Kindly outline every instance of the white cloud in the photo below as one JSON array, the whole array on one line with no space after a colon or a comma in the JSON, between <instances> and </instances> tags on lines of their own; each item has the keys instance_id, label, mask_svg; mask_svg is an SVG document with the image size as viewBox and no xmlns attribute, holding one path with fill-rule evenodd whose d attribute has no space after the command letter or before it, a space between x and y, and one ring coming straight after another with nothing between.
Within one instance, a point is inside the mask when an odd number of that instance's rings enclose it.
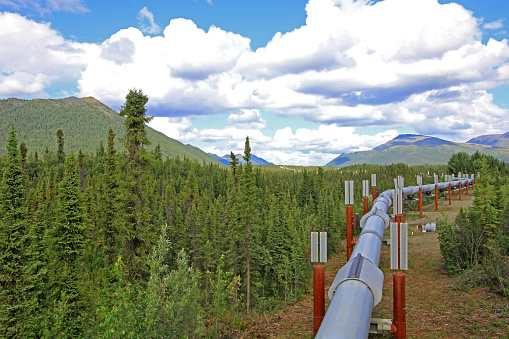
<instances>
[{"instance_id":1,"label":"white cloud","mask_svg":"<svg viewBox=\"0 0 509 339\"><path fill-rule=\"evenodd\" d=\"M146 6L139 11L138 15L138 19L140 28L143 33L152 34L156 34L160 32L161 28L155 22L153 13L148 10Z\"/></svg>"},{"instance_id":2,"label":"white cloud","mask_svg":"<svg viewBox=\"0 0 509 339\"><path fill-rule=\"evenodd\" d=\"M306 24L286 34L277 33L265 47L252 51L249 39L214 26L204 31L189 19L173 19L161 36L147 36L141 31L152 32L156 24L152 13L145 7L139 13L147 25L142 30L134 28L120 30L101 44L84 44L66 40L47 23L38 23L12 13L0 13L0 46L7 46L0 55L0 96L48 96L45 91L59 83L77 83L81 96L93 96L116 109L121 105L128 90L132 88L142 89L148 96L150 114L172 117L153 119L174 138L188 142L220 142L241 149L248 134L272 162L284 162L284 153L315 159L335 154L333 150L365 149L389 136L384 134L371 139L348 128L360 126L392 131L401 129L465 140L480 134L508 131L507 111L496 106L487 90L509 83L509 46L507 40L482 42L482 29L502 29L502 20L484 24L457 3L440 4L435 0L385 0L374 3L368 0L308 0ZM317 129L281 129L271 138L259 131L271 123L262 118L260 111L270 111L281 117L298 117L323 124ZM189 116L229 114L226 129L197 129L193 127ZM17 6L28 6L28 1L11 1ZM345 140L337 135L349 136Z\"/></svg>"},{"instance_id":3,"label":"white cloud","mask_svg":"<svg viewBox=\"0 0 509 339\"><path fill-rule=\"evenodd\" d=\"M503 23L504 19L499 19L499 20L492 22L486 23L483 25L483 29L494 30L500 29L503 27Z\"/></svg>"},{"instance_id":4,"label":"white cloud","mask_svg":"<svg viewBox=\"0 0 509 339\"><path fill-rule=\"evenodd\" d=\"M66 40L47 23L40 24L14 13L0 13L0 44L2 51L0 55L0 72L2 76L0 84L0 93L5 96L24 96L28 94L39 96L48 96L44 92L49 86L59 82L75 82L84 68L90 61L91 55L97 54L98 50L95 45L78 43Z\"/></svg>"},{"instance_id":5,"label":"white cloud","mask_svg":"<svg viewBox=\"0 0 509 339\"><path fill-rule=\"evenodd\" d=\"M220 155L229 154L232 150L235 154L243 152L246 135L250 138L250 144L254 154L276 164L299 165L324 165L341 153L366 150L370 149L390 140L398 135L397 130L389 130L373 135L362 135L357 133L354 127L340 127L334 124L330 125L321 125L316 129L299 128L294 133L290 127L276 130L273 136L267 136L258 129L253 128L249 129L231 126L221 129L206 128L200 129L193 127L192 122L186 118L169 118L155 117L149 124L149 126L171 137L184 142L193 141L211 145L202 147L204 151ZM219 146L218 142L222 142L223 146Z\"/></svg>"},{"instance_id":6,"label":"white cloud","mask_svg":"<svg viewBox=\"0 0 509 339\"><path fill-rule=\"evenodd\" d=\"M249 49L249 39L220 29L213 26L206 32L198 28L192 21L184 19L173 19L164 31L163 36L152 37L144 36L139 30L132 28L119 31L108 39L107 43L103 43L103 48L128 39L134 47L130 49L129 62L112 64L111 58L99 58L90 64L82 74L79 83L82 94L94 96L114 105L119 105L129 88L141 88L150 98L149 105L162 107L166 112L183 115L191 113L211 114L232 106L226 96L230 94L232 85L238 81L232 71L239 56Z\"/></svg>"},{"instance_id":7,"label":"white cloud","mask_svg":"<svg viewBox=\"0 0 509 339\"><path fill-rule=\"evenodd\" d=\"M254 128L263 129L267 127L267 121L261 117L261 112L257 109L241 109L239 113L233 113L228 117L227 122L231 124L236 124L244 128Z\"/></svg>"}]
</instances>

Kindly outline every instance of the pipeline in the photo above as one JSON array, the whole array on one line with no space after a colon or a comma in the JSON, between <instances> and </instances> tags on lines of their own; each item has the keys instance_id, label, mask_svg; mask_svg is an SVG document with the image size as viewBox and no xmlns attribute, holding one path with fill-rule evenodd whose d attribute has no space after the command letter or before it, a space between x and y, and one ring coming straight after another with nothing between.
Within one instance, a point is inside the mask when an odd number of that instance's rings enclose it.
<instances>
[{"instance_id":1,"label":"pipeline","mask_svg":"<svg viewBox=\"0 0 509 339\"><path fill-rule=\"evenodd\" d=\"M330 338L343 338L347 339L360 338L368 338L371 318L373 308L381 301L384 277L383 272L378 268L380 259L384 230L390 225L390 218L387 213L392 204L393 190L387 190L378 196L374 202L371 211L361 219L362 231L353 250L350 260L339 270L328 292L328 296L331 301L324 318L315 338L325 339ZM403 196L411 196L419 192L419 186L411 186L403 189ZM473 179L460 179L451 182L451 187L464 186L471 183ZM422 186L422 192L430 192L435 190L435 184ZM438 190L449 189L449 182L438 183Z\"/></svg>"}]
</instances>

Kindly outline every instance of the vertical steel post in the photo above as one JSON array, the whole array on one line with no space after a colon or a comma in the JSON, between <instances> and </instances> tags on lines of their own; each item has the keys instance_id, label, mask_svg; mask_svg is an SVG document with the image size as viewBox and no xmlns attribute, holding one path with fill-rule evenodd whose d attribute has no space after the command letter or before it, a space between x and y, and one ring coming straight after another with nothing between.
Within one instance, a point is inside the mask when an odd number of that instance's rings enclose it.
<instances>
[{"instance_id":1,"label":"vertical steel post","mask_svg":"<svg viewBox=\"0 0 509 339\"><path fill-rule=\"evenodd\" d=\"M462 190L462 185L461 180L460 178L459 185L459 199L461 202L462 198L461 200Z\"/></svg>"},{"instance_id":2,"label":"vertical steel post","mask_svg":"<svg viewBox=\"0 0 509 339\"><path fill-rule=\"evenodd\" d=\"M451 182L449 182L449 205L451 205L452 195L452 191Z\"/></svg>"},{"instance_id":3,"label":"vertical steel post","mask_svg":"<svg viewBox=\"0 0 509 339\"><path fill-rule=\"evenodd\" d=\"M406 324L405 301L405 276L402 272L398 272L393 275L393 309L394 315L393 324L396 328L396 332L394 334L394 338L406 338Z\"/></svg>"},{"instance_id":4,"label":"vertical steel post","mask_svg":"<svg viewBox=\"0 0 509 339\"><path fill-rule=\"evenodd\" d=\"M368 197L364 197L364 215L368 213Z\"/></svg>"},{"instance_id":5,"label":"vertical steel post","mask_svg":"<svg viewBox=\"0 0 509 339\"><path fill-rule=\"evenodd\" d=\"M319 329L325 314L325 307L324 270L324 265L315 265L313 270L314 284L314 337Z\"/></svg>"},{"instance_id":6,"label":"vertical steel post","mask_svg":"<svg viewBox=\"0 0 509 339\"><path fill-rule=\"evenodd\" d=\"M437 212L438 210L438 185L435 185L435 208Z\"/></svg>"},{"instance_id":7,"label":"vertical steel post","mask_svg":"<svg viewBox=\"0 0 509 339\"><path fill-rule=\"evenodd\" d=\"M346 206L347 214L347 242L347 261L349 260L353 250L353 241L352 220L352 211L353 209L351 205L347 205L349 206Z\"/></svg>"},{"instance_id":8,"label":"vertical steel post","mask_svg":"<svg viewBox=\"0 0 509 339\"><path fill-rule=\"evenodd\" d=\"M422 208L423 210L422 203L423 205L422 198L423 200L422 193L422 188L420 185L419 190L419 197L418 206L420 215L424 214L423 213L423 211Z\"/></svg>"},{"instance_id":9,"label":"vertical steel post","mask_svg":"<svg viewBox=\"0 0 509 339\"><path fill-rule=\"evenodd\" d=\"M372 202L374 203L377 197L376 190L376 174L372 174L371 176L372 194Z\"/></svg>"}]
</instances>

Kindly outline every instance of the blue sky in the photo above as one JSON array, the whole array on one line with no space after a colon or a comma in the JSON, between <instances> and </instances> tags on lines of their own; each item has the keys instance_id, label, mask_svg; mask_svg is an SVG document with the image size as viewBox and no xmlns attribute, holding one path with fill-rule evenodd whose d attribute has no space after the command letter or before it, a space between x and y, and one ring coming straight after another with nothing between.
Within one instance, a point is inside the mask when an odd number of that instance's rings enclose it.
<instances>
[{"instance_id":1,"label":"blue sky","mask_svg":"<svg viewBox=\"0 0 509 339\"><path fill-rule=\"evenodd\" d=\"M175 139L220 155L243 150L244 138L249 135L254 154L278 164L323 165L341 153L370 149L403 133L419 133L462 142L482 134L509 132L509 65L508 26L509 1L479 0L386 0L378 1L356 0L144 0L103 1L79 0L0 0L0 97L50 98L94 96L117 111L130 87L141 89L149 96L148 113L157 117L149 125Z\"/></svg>"}]
</instances>

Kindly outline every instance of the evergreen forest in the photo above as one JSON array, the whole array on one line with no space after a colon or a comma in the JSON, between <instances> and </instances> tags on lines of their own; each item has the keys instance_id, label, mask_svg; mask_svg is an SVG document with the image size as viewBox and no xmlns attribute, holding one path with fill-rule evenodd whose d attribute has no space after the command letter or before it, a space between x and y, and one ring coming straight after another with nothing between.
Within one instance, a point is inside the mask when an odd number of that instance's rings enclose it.
<instances>
[{"instance_id":1,"label":"evergreen forest","mask_svg":"<svg viewBox=\"0 0 509 339\"><path fill-rule=\"evenodd\" d=\"M145 105L149 99L140 91L130 90L119 114L125 118L123 135L117 135L111 128L100 145L94 152L64 153L66 130L56 130L54 140L40 156L18 139L15 125L11 125L5 155L0 160L0 338L228 338L242 332L251 317L283 308L299 299L307 289L312 271L310 260L310 233L314 228L328 232L328 256L344 251L345 221L344 180L355 180L355 212L363 211L361 182L377 173L377 190L381 192L394 187L394 177L400 175L406 177L406 186L415 184L415 175L424 173L424 184L433 182L433 173L447 174L448 166L360 165L338 169L310 168L286 169L253 165L250 160L252 152L247 136L242 157L244 164L232 152L229 167L184 158L164 156L159 147L148 149L150 143L144 126L151 118L146 115ZM483 194L479 204L487 204L499 213L496 221L463 214L462 219L475 221L481 218L486 232L482 252L490 254L495 236L508 236L506 187L507 175L505 166L489 168L482 159L473 164L472 173L483 171ZM497 259L507 263L508 248L498 246ZM455 262L450 266L459 269L467 266ZM451 225L450 239L457 235Z\"/></svg>"}]
</instances>

